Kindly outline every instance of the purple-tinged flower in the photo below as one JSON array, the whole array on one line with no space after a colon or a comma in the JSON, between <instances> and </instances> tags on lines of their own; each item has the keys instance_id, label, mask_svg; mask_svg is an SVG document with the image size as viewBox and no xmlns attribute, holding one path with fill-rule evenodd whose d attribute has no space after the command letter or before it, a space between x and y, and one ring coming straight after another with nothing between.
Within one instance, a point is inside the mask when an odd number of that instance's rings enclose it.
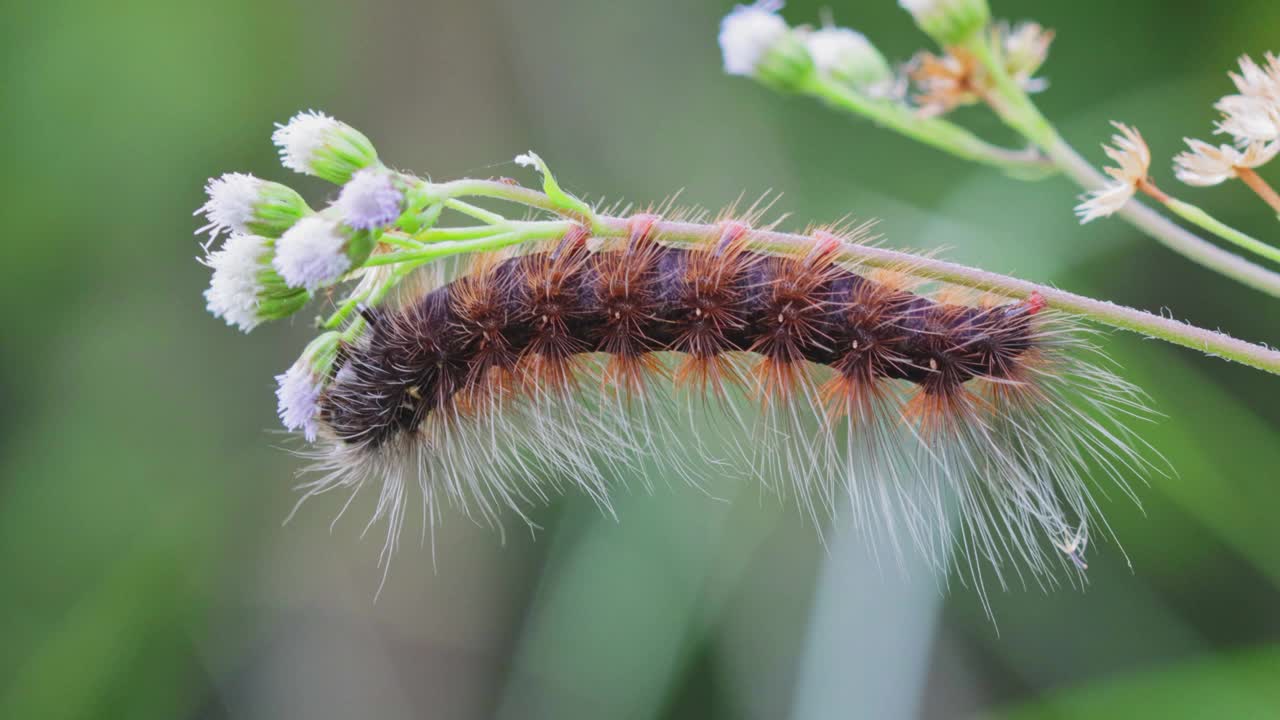
<instances>
[{"instance_id":1,"label":"purple-tinged flower","mask_svg":"<svg viewBox=\"0 0 1280 720\"><path fill-rule=\"evenodd\" d=\"M352 229L363 230L379 229L392 224L400 215L404 196L389 172L374 168L366 168L355 173L343 187L334 206L342 218L342 222Z\"/></svg>"},{"instance_id":2,"label":"purple-tinged flower","mask_svg":"<svg viewBox=\"0 0 1280 720\"><path fill-rule=\"evenodd\" d=\"M273 266L290 287L302 287L312 291L321 286L338 280L351 266L351 261L346 252L347 239L338 224L321 216L313 215L301 220L283 234L277 244Z\"/></svg>"}]
</instances>

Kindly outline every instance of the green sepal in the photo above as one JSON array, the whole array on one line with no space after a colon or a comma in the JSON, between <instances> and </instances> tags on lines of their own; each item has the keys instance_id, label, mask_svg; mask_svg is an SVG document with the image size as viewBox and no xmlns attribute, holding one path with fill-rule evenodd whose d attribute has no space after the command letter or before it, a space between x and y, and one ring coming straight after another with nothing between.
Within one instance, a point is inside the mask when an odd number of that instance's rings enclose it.
<instances>
[{"instance_id":1,"label":"green sepal","mask_svg":"<svg viewBox=\"0 0 1280 720\"><path fill-rule=\"evenodd\" d=\"M396 227L410 234L414 234L430 228L435 225L444 209L443 202L445 198L432 191L432 185L427 181L420 181L406 188L404 195L405 210L395 223Z\"/></svg>"},{"instance_id":2,"label":"green sepal","mask_svg":"<svg viewBox=\"0 0 1280 720\"><path fill-rule=\"evenodd\" d=\"M265 320L276 320L291 316L305 306L312 296L304 289L298 288L286 294L261 296L257 308L257 315Z\"/></svg>"},{"instance_id":3,"label":"green sepal","mask_svg":"<svg viewBox=\"0 0 1280 720\"><path fill-rule=\"evenodd\" d=\"M291 188L282 184L268 181L262 181L259 198L253 207L253 215L246 225L247 229L253 234L272 239L278 238L299 220L312 212L303 197Z\"/></svg>"},{"instance_id":4,"label":"green sepal","mask_svg":"<svg viewBox=\"0 0 1280 720\"><path fill-rule=\"evenodd\" d=\"M377 231L359 230L352 233L348 238L346 249L346 254L351 263L351 269L357 268L364 264L378 243L381 232Z\"/></svg>"},{"instance_id":5,"label":"green sepal","mask_svg":"<svg viewBox=\"0 0 1280 720\"><path fill-rule=\"evenodd\" d=\"M933 39L940 46L946 48L965 44L977 34L983 32L991 22L991 13L987 0L937 0L936 6L917 15L913 14L919 28Z\"/></svg>"},{"instance_id":6,"label":"green sepal","mask_svg":"<svg viewBox=\"0 0 1280 720\"><path fill-rule=\"evenodd\" d=\"M315 338L306 346L301 357L319 377L328 378L338 354L342 341L342 334L336 331L329 331L321 334Z\"/></svg>"},{"instance_id":7,"label":"green sepal","mask_svg":"<svg viewBox=\"0 0 1280 720\"><path fill-rule=\"evenodd\" d=\"M324 144L315 150L310 163L312 171L316 176L339 185L345 185L354 173L362 169L380 164L374 146L366 136L344 123L340 123L340 127L332 131Z\"/></svg>"}]
</instances>

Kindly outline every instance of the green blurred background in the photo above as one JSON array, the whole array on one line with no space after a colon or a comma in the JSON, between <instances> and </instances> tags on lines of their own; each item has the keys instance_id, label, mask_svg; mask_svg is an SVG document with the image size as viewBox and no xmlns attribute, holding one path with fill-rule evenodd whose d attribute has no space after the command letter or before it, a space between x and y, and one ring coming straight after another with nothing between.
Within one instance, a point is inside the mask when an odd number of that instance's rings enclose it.
<instances>
[{"instance_id":1,"label":"green blurred background","mask_svg":"<svg viewBox=\"0 0 1280 720\"><path fill-rule=\"evenodd\" d=\"M1117 221L1075 225L1073 188L1062 180L1022 184L720 72L715 33L730 1L505 0L337 3L278 0L65 2L6 2L0 40L6 238L0 298L9 309L0 372L0 718L612 718L1280 717L1280 384L1274 378L1154 342L1117 335L1106 344L1167 417L1143 432L1179 472L1139 489L1143 510L1114 492L1102 504L1133 565L1113 542L1093 548L1088 589L993 591L994 626L968 588L870 556L851 533L832 529L826 551L798 513L743 487L727 505L683 487L620 496L616 523L581 498L565 498L534 516L545 529L534 539L513 524L505 540L455 517L437 531L435 553L407 541L377 603L379 529L360 539L366 505L329 529L336 502L311 502L285 527L296 460L275 431L272 375L290 365L309 333L303 320L240 335L204 312L194 210L207 176L238 169L293 183L319 201L328 190L279 169L268 139L272 124L303 108L321 108L367 132L389 163L439 177L520 173L508 160L531 146L549 160L572 191L648 204L684 187L683 200L714 207L773 188L796 222L879 216L891 244L945 249L953 259L1174 315L1254 340L1280 341L1276 303L1193 266ZM993 0L997 16L1036 19L1059 31L1040 103L1069 139L1096 161L1111 118L1138 124L1153 146L1157 181L1176 188L1167 163L1183 135L1206 136L1236 55L1280 49L1280 4L1269 0ZM925 43L892 0L830 1L836 20L864 31L892 57L903 58ZM1241 187L1178 191L1245 230L1274 239L1275 221ZM791 22L817 21L823 2L795 0L785 12ZM1011 140L985 113L960 115L994 139Z\"/></svg>"}]
</instances>

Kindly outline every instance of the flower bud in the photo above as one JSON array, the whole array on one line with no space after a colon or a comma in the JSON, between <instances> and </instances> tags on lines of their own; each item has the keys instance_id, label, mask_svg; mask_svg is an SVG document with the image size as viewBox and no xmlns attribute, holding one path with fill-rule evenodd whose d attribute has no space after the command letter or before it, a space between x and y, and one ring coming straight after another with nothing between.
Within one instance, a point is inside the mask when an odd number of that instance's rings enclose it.
<instances>
[{"instance_id":1,"label":"flower bud","mask_svg":"<svg viewBox=\"0 0 1280 720\"><path fill-rule=\"evenodd\" d=\"M349 229L329 218L319 215L311 215L295 224L278 241L272 265L289 287L304 287L310 291L339 280L349 270L362 264L368 257L376 243L373 234L367 231Z\"/></svg>"},{"instance_id":2,"label":"flower bud","mask_svg":"<svg viewBox=\"0 0 1280 720\"><path fill-rule=\"evenodd\" d=\"M305 201L296 191L282 184L263 180L249 174L239 173L228 173L216 178L210 179L204 188L208 199L194 214L204 214L208 223L196 232L208 232L212 241L224 232L256 235L269 238L277 238L300 219L311 212Z\"/></svg>"},{"instance_id":3,"label":"flower bud","mask_svg":"<svg viewBox=\"0 0 1280 720\"><path fill-rule=\"evenodd\" d=\"M962 44L987 27L991 19L991 12L986 0L899 0L899 5L911 13L918 27L942 47L950 47Z\"/></svg>"},{"instance_id":4,"label":"flower bud","mask_svg":"<svg viewBox=\"0 0 1280 720\"><path fill-rule=\"evenodd\" d=\"M278 125L272 136L273 143L278 147L282 163L285 167L301 173L313 175L337 184L345 184L358 170L378 164L376 151L367 137L348 125L315 110L297 113L287 124Z\"/></svg>"},{"instance_id":5,"label":"flower bud","mask_svg":"<svg viewBox=\"0 0 1280 720\"><path fill-rule=\"evenodd\" d=\"M210 286L204 294L209 312L247 333L263 321L284 318L296 312L309 300L310 294L305 290L289 287L273 268L273 241L268 238L245 234L234 234L219 248L201 261L213 270Z\"/></svg>"},{"instance_id":6,"label":"flower bud","mask_svg":"<svg viewBox=\"0 0 1280 720\"><path fill-rule=\"evenodd\" d=\"M307 442L314 442L317 436L318 425L316 419L319 414L319 398L329 378L338 353L341 337L340 333L331 331L318 336L308 345L295 363L284 373L276 376L277 385L278 415L286 430L301 430Z\"/></svg>"},{"instance_id":7,"label":"flower bud","mask_svg":"<svg viewBox=\"0 0 1280 720\"><path fill-rule=\"evenodd\" d=\"M353 229L362 230L377 230L393 224L401 214L406 196L401 185L390 171L380 168L367 168L356 172L343 187L334 206L344 224Z\"/></svg>"},{"instance_id":8,"label":"flower bud","mask_svg":"<svg viewBox=\"0 0 1280 720\"><path fill-rule=\"evenodd\" d=\"M725 70L728 74L750 76L778 90L791 90L797 88L814 70L814 63L804 43L776 12L783 4L774 0L760 0L753 5L737 7L722 20L719 39Z\"/></svg>"},{"instance_id":9,"label":"flower bud","mask_svg":"<svg viewBox=\"0 0 1280 720\"><path fill-rule=\"evenodd\" d=\"M867 88L893 80L893 72L887 60L862 34L847 28L825 27L804 35L804 41L817 71L855 88Z\"/></svg>"}]
</instances>

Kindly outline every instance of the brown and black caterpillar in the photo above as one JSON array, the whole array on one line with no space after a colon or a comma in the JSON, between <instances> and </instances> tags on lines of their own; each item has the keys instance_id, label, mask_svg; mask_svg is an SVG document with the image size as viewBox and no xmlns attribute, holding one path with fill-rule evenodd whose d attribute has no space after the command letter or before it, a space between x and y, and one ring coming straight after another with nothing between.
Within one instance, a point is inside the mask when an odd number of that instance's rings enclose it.
<instances>
[{"instance_id":1,"label":"brown and black caterpillar","mask_svg":"<svg viewBox=\"0 0 1280 720\"><path fill-rule=\"evenodd\" d=\"M748 224L731 219L716 224L704 240L692 246L667 243L654 229L659 217L643 214L632 217L627 237L595 238L583 226L523 253L484 257L458 278L405 298L397 307L364 310L365 333L340 351L332 379L319 398L321 438L316 478L305 486L309 495L343 487L355 493L370 483L381 489L377 512L391 526L386 553L393 551L413 487L420 491L425 523L434 524L448 503L481 521L499 525L502 508L516 512L567 487L581 488L607 508L610 489L641 458L655 458L676 475L702 485L712 475L743 473L796 500L817 521L846 504L863 527L902 523L923 551L942 564L954 538L965 548L960 561L981 584L980 560L990 564L1001 583L1010 558L1048 579L1053 556L1081 568L1093 507L1085 477L1107 475L1123 486L1153 468L1121 419L1146 416L1141 393L1111 373L1084 331L1033 296L1019 302L986 297L968 304L954 291L914 292L907 271L866 270L835 259L848 239L818 230L804 251L779 255L750 249Z\"/></svg>"}]
</instances>

